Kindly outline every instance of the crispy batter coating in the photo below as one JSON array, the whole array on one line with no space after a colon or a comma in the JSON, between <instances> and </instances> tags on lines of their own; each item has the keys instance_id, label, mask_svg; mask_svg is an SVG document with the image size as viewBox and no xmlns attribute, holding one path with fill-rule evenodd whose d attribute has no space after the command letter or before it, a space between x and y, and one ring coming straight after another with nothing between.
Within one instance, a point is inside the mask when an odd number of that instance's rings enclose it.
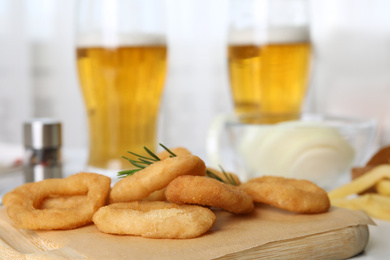
<instances>
[{"instance_id":1,"label":"crispy batter coating","mask_svg":"<svg viewBox=\"0 0 390 260\"><path fill-rule=\"evenodd\" d=\"M215 214L211 210L199 206L187 205L178 205L173 203L163 202L135 201L137 202L117 203L100 208L93 217L93 221L101 232L122 235L133 235L151 238L176 238L180 239L197 237L205 233L214 225L216 218Z\"/></svg>"},{"instance_id":2,"label":"crispy batter coating","mask_svg":"<svg viewBox=\"0 0 390 260\"><path fill-rule=\"evenodd\" d=\"M206 175L206 167L203 161L198 157L194 155L184 155L182 156L167 158L161 161L156 162L137 172L118 181L113 187L110 194L110 203L125 202L135 201L143 199L150 195L152 192L165 188L175 177L182 175Z\"/></svg>"},{"instance_id":3,"label":"crispy batter coating","mask_svg":"<svg viewBox=\"0 0 390 260\"><path fill-rule=\"evenodd\" d=\"M49 230L66 229L73 229L91 223L93 215L98 209L104 205L109 194L111 179L103 175L92 173L78 173L63 179L48 179L34 183L28 183L20 186L6 194L3 198L4 205L7 206L7 213L17 226L21 228ZM87 194L83 203L77 207L41 209L38 208L46 198L53 196L62 195L66 196L75 195L80 195Z\"/></svg>"},{"instance_id":4,"label":"crispy batter coating","mask_svg":"<svg viewBox=\"0 0 390 260\"><path fill-rule=\"evenodd\" d=\"M229 185L211 178L200 176L179 176L166 187L165 195L168 201L180 204L193 204L220 208L235 214L247 214L253 211L254 205L251 197L243 191L235 186Z\"/></svg>"},{"instance_id":5,"label":"crispy batter coating","mask_svg":"<svg viewBox=\"0 0 390 260\"><path fill-rule=\"evenodd\" d=\"M141 200L148 201L166 201L165 192L165 188L159 190L157 190L148 195L146 198L145 198Z\"/></svg>"},{"instance_id":6,"label":"crispy batter coating","mask_svg":"<svg viewBox=\"0 0 390 260\"><path fill-rule=\"evenodd\" d=\"M256 202L264 203L279 208L294 212L314 214L326 212L330 207L330 201L326 191L310 181L285 178L273 176L264 176L249 180L247 183L240 185L240 188L249 194L253 199Z\"/></svg>"}]
</instances>

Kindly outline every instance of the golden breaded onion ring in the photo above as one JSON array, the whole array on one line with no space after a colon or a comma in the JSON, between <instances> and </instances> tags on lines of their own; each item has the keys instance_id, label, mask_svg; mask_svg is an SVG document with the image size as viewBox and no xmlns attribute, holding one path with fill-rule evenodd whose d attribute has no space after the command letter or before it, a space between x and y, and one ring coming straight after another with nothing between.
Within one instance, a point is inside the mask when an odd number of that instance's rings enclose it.
<instances>
[{"instance_id":1,"label":"golden breaded onion ring","mask_svg":"<svg viewBox=\"0 0 390 260\"><path fill-rule=\"evenodd\" d=\"M179 176L166 187L165 195L168 201L180 204L192 204L215 207L216 208L220 208L235 214L247 214L253 211L254 207L252 198L246 193L235 186L230 185L211 178L200 176Z\"/></svg>"},{"instance_id":2,"label":"golden breaded onion ring","mask_svg":"<svg viewBox=\"0 0 390 260\"><path fill-rule=\"evenodd\" d=\"M110 203L125 202L135 201L143 199L149 196L153 192L162 189L168 185L172 180L181 175L206 175L206 167L203 161L198 157L194 155L181 155L183 156L172 157L156 162L137 172L118 181L113 187L110 193Z\"/></svg>"},{"instance_id":3,"label":"golden breaded onion ring","mask_svg":"<svg viewBox=\"0 0 390 260\"><path fill-rule=\"evenodd\" d=\"M93 173L78 173L63 179L48 179L38 182L24 184L7 193L3 198L3 203L7 208L8 215L18 227L27 229L48 230L73 229L91 223L93 215L99 208L105 205L110 189L111 178L102 175ZM58 208L42 209L36 208L41 204L44 199L52 196L61 195L67 196L72 195L81 195L86 193L86 198L84 202L76 207L66 208Z\"/></svg>"},{"instance_id":4,"label":"golden breaded onion ring","mask_svg":"<svg viewBox=\"0 0 390 260\"><path fill-rule=\"evenodd\" d=\"M173 238L181 239L198 237L209 230L215 222L216 218L215 214L211 210L199 206L185 205L179 205L172 203L156 201L134 201L136 202L119 203L111 204L101 208L97 211L93 217L93 221L100 231L106 233L122 235L132 235L150 238Z\"/></svg>"},{"instance_id":5,"label":"golden breaded onion ring","mask_svg":"<svg viewBox=\"0 0 390 260\"><path fill-rule=\"evenodd\" d=\"M310 181L273 176L264 176L262 177L254 178L245 183L240 185L240 188L249 194L255 202L264 203L279 208L294 212L303 213L322 213L327 211L330 207L330 201L326 191Z\"/></svg>"},{"instance_id":6,"label":"golden breaded onion ring","mask_svg":"<svg viewBox=\"0 0 390 260\"><path fill-rule=\"evenodd\" d=\"M157 190L153 192L146 197L141 200L145 201L166 201L165 194L165 186L163 189Z\"/></svg>"}]
</instances>

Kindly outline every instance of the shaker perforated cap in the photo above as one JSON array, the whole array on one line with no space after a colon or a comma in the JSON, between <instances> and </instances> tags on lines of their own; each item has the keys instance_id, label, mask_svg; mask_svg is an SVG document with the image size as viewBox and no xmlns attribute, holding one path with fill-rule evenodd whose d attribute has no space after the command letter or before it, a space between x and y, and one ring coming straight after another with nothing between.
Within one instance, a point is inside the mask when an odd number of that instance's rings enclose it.
<instances>
[{"instance_id":1,"label":"shaker perforated cap","mask_svg":"<svg viewBox=\"0 0 390 260\"><path fill-rule=\"evenodd\" d=\"M61 146L62 142L61 123L57 120L52 119L48 118L36 118L25 122L23 127L24 133L24 143L25 147L37 149L48 148L57 148Z\"/></svg>"}]
</instances>

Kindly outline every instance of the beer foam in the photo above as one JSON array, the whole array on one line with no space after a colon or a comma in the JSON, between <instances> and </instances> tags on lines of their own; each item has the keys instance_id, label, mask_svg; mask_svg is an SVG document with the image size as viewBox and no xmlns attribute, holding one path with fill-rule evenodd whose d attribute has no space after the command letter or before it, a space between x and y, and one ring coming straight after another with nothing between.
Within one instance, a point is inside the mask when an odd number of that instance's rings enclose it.
<instances>
[{"instance_id":1,"label":"beer foam","mask_svg":"<svg viewBox=\"0 0 390 260\"><path fill-rule=\"evenodd\" d=\"M275 43L281 44L285 43L308 42L310 41L309 28L306 26L299 27L272 27L268 29L258 29L260 30L251 29L236 31L232 30L229 34L229 38L228 40L230 45L260 44Z\"/></svg>"},{"instance_id":2,"label":"beer foam","mask_svg":"<svg viewBox=\"0 0 390 260\"><path fill-rule=\"evenodd\" d=\"M105 34L85 34L80 36L79 36L76 43L78 47L91 47L95 46L104 47L130 46L143 46L162 45L166 45L166 38L164 35L152 34L125 34L119 35L113 34L115 35Z\"/></svg>"}]
</instances>

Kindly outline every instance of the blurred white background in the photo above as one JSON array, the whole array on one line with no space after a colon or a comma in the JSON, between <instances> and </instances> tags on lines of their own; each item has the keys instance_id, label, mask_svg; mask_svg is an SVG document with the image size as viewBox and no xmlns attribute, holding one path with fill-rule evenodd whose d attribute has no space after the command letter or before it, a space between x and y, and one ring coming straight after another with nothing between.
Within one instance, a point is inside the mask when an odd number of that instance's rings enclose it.
<instances>
[{"instance_id":1,"label":"blurred white background","mask_svg":"<svg viewBox=\"0 0 390 260\"><path fill-rule=\"evenodd\" d=\"M0 0L0 144L22 144L22 121L32 117L55 117L63 122L63 142L65 148L85 149L87 145L87 130L86 116L76 73L74 43L74 20L77 0ZM331 113L337 115L350 115L376 118L381 125L379 139L382 145L390 143L390 53L390 0L312 0L313 22L312 33L314 45L314 62L310 93L306 110ZM209 125L217 115L232 113L232 108L227 71L226 46L228 0L168 0L168 25L169 67L161 110L160 141L169 146L185 145L196 154L205 155L205 142Z\"/></svg>"}]
</instances>

